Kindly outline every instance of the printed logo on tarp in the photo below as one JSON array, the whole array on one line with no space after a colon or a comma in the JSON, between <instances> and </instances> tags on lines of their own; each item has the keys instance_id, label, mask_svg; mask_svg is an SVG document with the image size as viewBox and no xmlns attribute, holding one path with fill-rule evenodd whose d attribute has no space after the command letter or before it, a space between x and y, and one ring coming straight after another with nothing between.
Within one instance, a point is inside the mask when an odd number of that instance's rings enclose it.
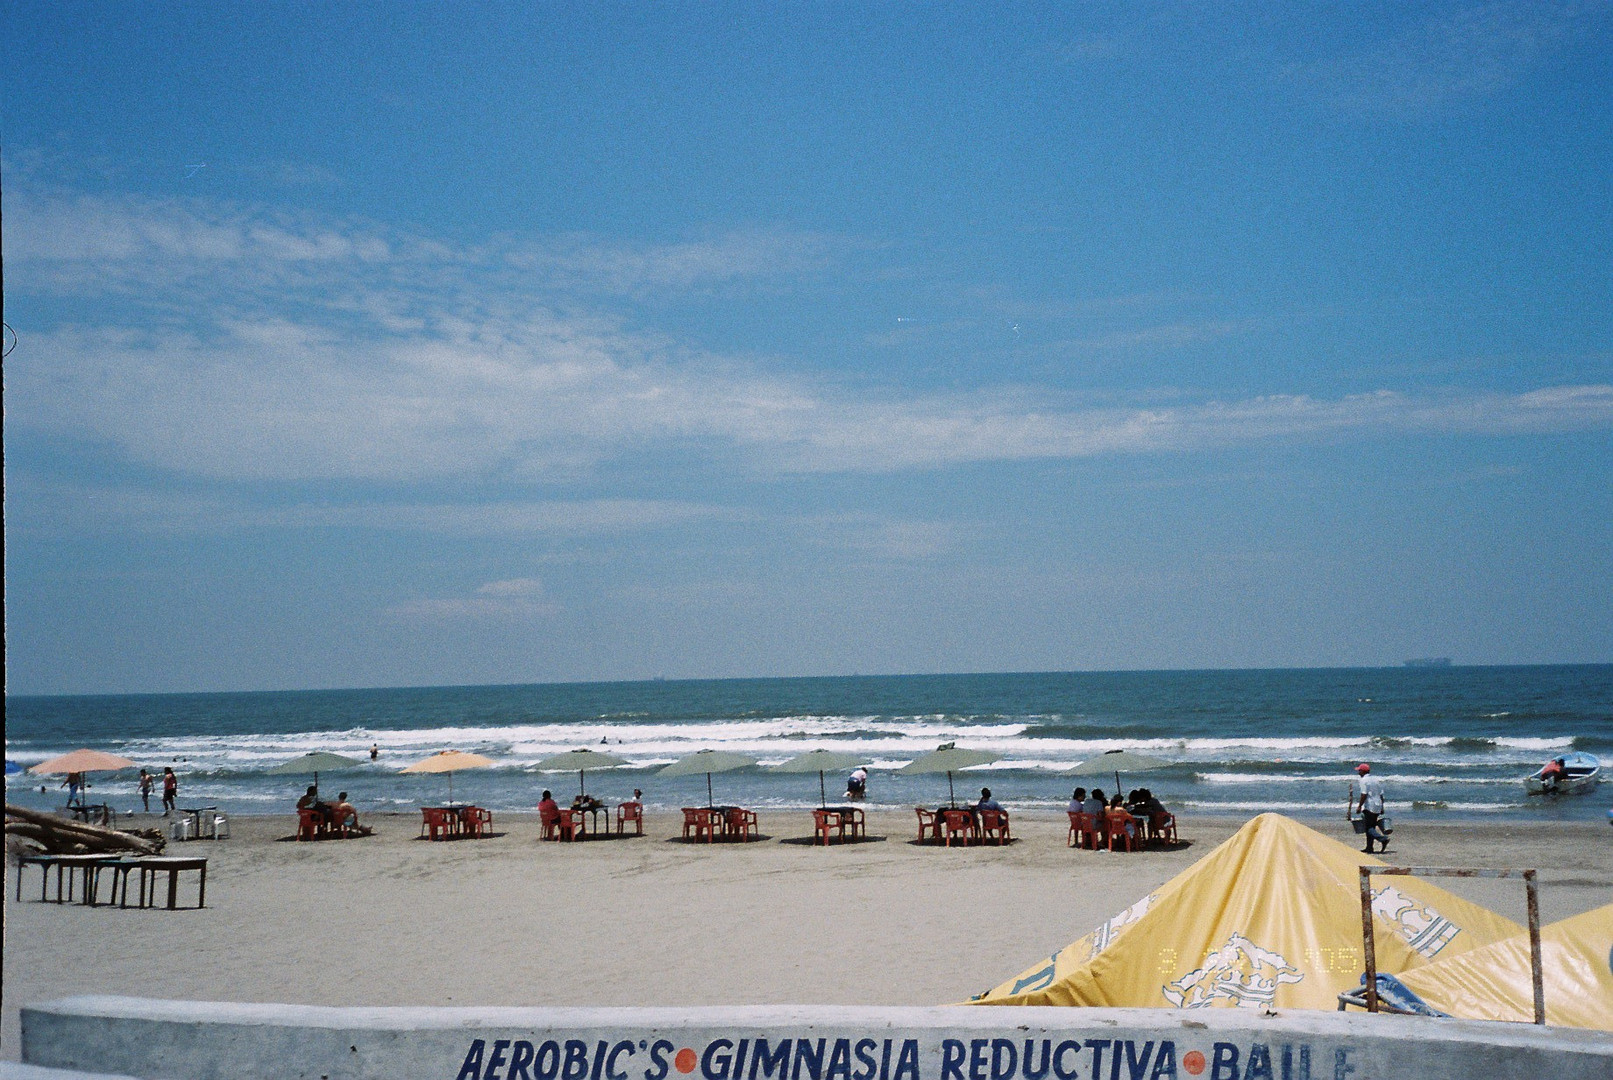
<instances>
[{"instance_id":1,"label":"printed logo on tarp","mask_svg":"<svg viewBox=\"0 0 1613 1080\"><path fill-rule=\"evenodd\" d=\"M1242 1007L1270 1006L1280 985L1301 982L1305 976L1280 953L1262 948L1240 934L1234 932L1224 946L1209 954L1203 965L1161 988L1164 998L1174 1006L1184 1008L1208 1007L1219 1001L1227 1001Z\"/></svg>"},{"instance_id":2,"label":"printed logo on tarp","mask_svg":"<svg viewBox=\"0 0 1613 1080\"><path fill-rule=\"evenodd\" d=\"M1461 932L1459 928L1431 907L1405 895L1392 885L1386 885L1372 894L1372 909L1374 913L1392 924L1396 932L1416 952L1425 958L1433 958Z\"/></svg>"},{"instance_id":3,"label":"printed logo on tarp","mask_svg":"<svg viewBox=\"0 0 1613 1080\"><path fill-rule=\"evenodd\" d=\"M1134 904L1105 922L1093 932L1091 952L1088 959L1095 958L1109 946L1126 926L1139 920L1144 916L1158 894L1150 893Z\"/></svg>"}]
</instances>

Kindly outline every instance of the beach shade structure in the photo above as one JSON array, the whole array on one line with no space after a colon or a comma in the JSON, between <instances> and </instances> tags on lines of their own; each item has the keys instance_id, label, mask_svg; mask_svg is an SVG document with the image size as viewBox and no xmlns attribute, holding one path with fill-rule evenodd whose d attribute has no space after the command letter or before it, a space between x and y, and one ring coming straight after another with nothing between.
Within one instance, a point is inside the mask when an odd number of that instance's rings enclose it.
<instances>
[{"instance_id":1,"label":"beach shade structure","mask_svg":"<svg viewBox=\"0 0 1613 1080\"><path fill-rule=\"evenodd\" d=\"M1529 938L1526 933L1474 949L1402 975L1402 982L1431 1007L1459 1018L1531 1023L1535 1015ZM1543 927L1540 934L1546 1024L1613 1031L1613 908L1613 903Z\"/></svg>"},{"instance_id":2,"label":"beach shade structure","mask_svg":"<svg viewBox=\"0 0 1613 1080\"><path fill-rule=\"evenodd\" d=\"M949 805L956 806L952 774L963 769L997 761L1002 755L989 752L956 748L955 743L944 743L935 750L919 756L896 772L903 775L946 773L949 785Z\"/></svg>"},{"instance_id":3,"label":"beach shade structure","mask_svg":"<svg viewBox=\"0 0 1613 1080\"><path fill-rule=\"evenodd\" d=\"M89 749L79 749L32 766L29 771L35 774L59 774L98 771L115 771L136 766L135 762L117 755Z\"/></svg>"},{"instance_id":4,"label":"beach shade structure","mask_svg":"<svg viewBox=\"0 0 1613 1080\"><path fill-rule=\"evenodd\" d=\"M1126 750L1117 750L1104 753L1081 763L1065 774L1071 776L1104 776L1113 772L1117 793L1121 786L1119 774L1123 772L1130 773L1149 771L1167 766L1171 762L1155 757Z\"/></svg>"},{"instance_id":5,"label":"beach shade structure","mask_svg":"<svg viewBox=\"0 0 1613 1080\"><path fill-rule=\"evenodd\" d=\"M455 771L466 769L489 767L495 764L492 760L482 755L454 750L444 750L400 770L403 773L447 773L449 789L448 798L449 804L453 803L452 776Z\"/></svg>"},{"instance_id":6,"label":"beach shade structure","mask_svg":"<svg viewBox=\"0 0 1613 1080\"><path fill-rule=\"evenodd\" d=\"M823 806L827 805L824 775L826 771L840 771L853 769L868 764L869 756L827 750L819 748L796 756L776 765L768 767L769 771L790 774L818 773L820 780L820 799Z\"/></svg>"},{"instance_id":7,"label":"beach shade structure","mask_svg":"<svg viewBox=\"0 0 1613 1080\"><path fill-rule=\"evenodd\" d=\"M578 771L580 792L586 794L584 773L589 769L600 769L620 766L628 763L626 760L612 755L585 748L581 748L548 757L538 762L534 767L539 771Z\"/></svg>"},{"instance_id":8,"label":"beach shade structure","mask_svg":"<svg viewBox=\"0 0 1613 1080\"><path fill-rule=\"evenodd\" d=\"M1356 990L1364 970L1363 931L1358 866L1386 864L1279 814L1260 814L1207 855L1082 938L976 998L978 1004L1185 1008L1231 1007L1336 1011L1339 993ZM1371 898L1377 970L1410 980L1410 972L1523 933L1520 925L1416 877L1377 878Z\"/></svg>"},{"instance_id":9,"label":"beach shade structure","mask_svg":"<svg viewBox=\"0 0 1613 1080\"><path fill-rule=\"evenodd\" d=\"M755 759L739 753L703 749L673 762L659 770L658 775L670 777L705 774L708 782L708 806L713 805L711 777L713 773L724 772L756 765Z\"/></svg>"},{"instance_id":10,"label":"beach shade structure","mask_svg":"<svg viewBox=\"0 0 1613 1080\"><path fill-rule=\"evenodd\" d=\"M275 766L265 771L267 775L312 775L317 787L319 771L334 771L356 767L362 764L360 760L329 752L317 751L308 753Z\"/></svg>"}]
</instances>

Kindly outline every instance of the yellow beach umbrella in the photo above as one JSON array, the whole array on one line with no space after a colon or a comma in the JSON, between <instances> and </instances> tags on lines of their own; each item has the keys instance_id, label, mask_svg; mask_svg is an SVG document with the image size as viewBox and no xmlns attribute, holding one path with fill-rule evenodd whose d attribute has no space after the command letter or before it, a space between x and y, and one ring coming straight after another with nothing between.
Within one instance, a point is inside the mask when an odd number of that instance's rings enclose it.
<instances>
[{"instance_id":1,"label":"yellow beach umbrella","mask_svg":"<svg viewBox=\"0 0 1613 1080\"><path fill-rule=\"evenodd\" d=\"M32 766L29 771L36 774L80 773L90 771L113 771L136 766L135 762L114 754L83 748Z\"/></svg>"},{"instance_id":2,"label":"yellow beach umbrella","mask_svg":"<svg viewBox=\"0 0 1613 1080\"><path fill-rule=\"evenodd\" d=\"M452 781L453 772L464 769L489 767L494 764L493 760L482 755L454 750L444 750L436 753L401 770L404 773L447 773L449 786L449 803L453 802Z\"/></svg>"}]
</instances>

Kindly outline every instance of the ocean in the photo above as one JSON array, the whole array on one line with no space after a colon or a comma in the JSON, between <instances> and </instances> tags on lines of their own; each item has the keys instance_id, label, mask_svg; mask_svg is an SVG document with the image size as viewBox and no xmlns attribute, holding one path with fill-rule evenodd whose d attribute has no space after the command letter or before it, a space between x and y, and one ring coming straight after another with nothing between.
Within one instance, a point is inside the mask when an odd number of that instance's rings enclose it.
<instances>
[{"instance_id":1,"label":"ocean","mask_svg":"<svg viewBox=\"0 0 1613 1080\"><path fill-rule=\"evenodd\" d=\"M322 791L346 790L362 812L405 811L446 797L446 776L397 774L402 767L444 748L473 751L493 759L495 766L454 774L454 796L499 810L531 809L546 786L563 798L576 793L577 774L534 772L534 763L554 753L585 746L624 758L628 765L587 775L588 792L616 801L640 787L652 809L705 803L707 778L657 776L659 766L702 748L738 751L768 765L818 747L864 754L870 762L869 807L933 806L947 797L946 776L895 776L900 765L944 742L1000 754L998 762L953 777L960 799L986 785L1009 808L1059 810L1077 783L1112 791L1113 777L1073 779L1067 769L1112 749L1159 757L1163 767L1119 777L1124 790L1146 785L1186 822L1195 814L1243 815L1273 810L1302 818L1342 817L1357 763L1367 760L1385 781L1390 812L1404 820L1512 816L1522 820L1600 820L1608 813L1613 787L1553 802L1525 796L1521 778L1550 756L1575 749L1597 754L1613 768L1613 665L872 676L189 694L7 697L6 759L24 767L81 745L113 751L156 771L171 764L181 780L180 805L213 804L234 813L288 813L308 780L265 774L274 765L315 749L362 758L363 765L321 776ZM818 778L748 768L712 777L716 800L770 811L817 805ZM59 778L7 775L7 801L42 808L64 803ZM133 771L92 775L91 799L125 812L138 806ZM827 777L831 802L844 790L844 775Z\"/></svg>"}]
</instances>

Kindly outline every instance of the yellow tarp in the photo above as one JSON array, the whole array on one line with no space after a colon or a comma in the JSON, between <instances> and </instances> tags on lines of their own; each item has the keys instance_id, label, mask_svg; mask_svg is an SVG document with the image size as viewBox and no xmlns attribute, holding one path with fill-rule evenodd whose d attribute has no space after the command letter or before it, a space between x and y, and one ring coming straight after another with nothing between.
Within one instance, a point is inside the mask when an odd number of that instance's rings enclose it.
<instances>
[{"instance_id":1,"label":"yellow tarp","mask_svg":"<svg viewBox=\"0 0 1613 1080\"><path fill-rule=\"evenodd\" d=\"M1613 1031L1613 904L1544 927L1541 932L1543 985L1548 1024ZM1402 981L1433 1007L1461 1018L1526 1022L1533 1021L1533 996L1529 941L1526 933L1427 966L1402 976Z\"/></svg>"},{"instance_id":2,"label":"yellow tarp","mask_svg":"<svg viewBox=\"0 0 1613 1080\"><path fill-rule=\"evenodd\" d=\"M1078 941L977 999L982 1004L1000 1004L1192 1008L1234 1006L1335 1010L1339 993L1358 985L1364 968L1358 865L1384 863L1275 813L1255 818L1194 865ZM1415 877L1374 878L1375 951L1380 971L1399 973L1522 933L1520 925Z\"/></svg>"}]
</instances>

